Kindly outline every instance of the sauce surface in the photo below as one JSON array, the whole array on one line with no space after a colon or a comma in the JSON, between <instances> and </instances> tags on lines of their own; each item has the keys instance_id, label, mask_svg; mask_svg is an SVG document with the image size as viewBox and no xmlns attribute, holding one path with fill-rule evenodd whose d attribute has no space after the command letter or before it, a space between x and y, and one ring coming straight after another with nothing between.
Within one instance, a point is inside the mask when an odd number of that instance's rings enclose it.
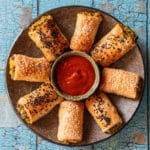
<instances>
[{"instance_id":1,"label":"sauce surface","mask_svg":"<svg viewBox=\"0 0 150 150\"><path fill-rule=\"evenodd\" d=\"M94 82L95 78L95 73L93 67L89 61L85 58L81 56L73 55L75 56L70 56L62 60L59 64L57 68L56 76L57 82L59 86L60 89L64 92L70 95L75 96L81 95L85 93L90 89Z\"/></svg>"}]
</instances>

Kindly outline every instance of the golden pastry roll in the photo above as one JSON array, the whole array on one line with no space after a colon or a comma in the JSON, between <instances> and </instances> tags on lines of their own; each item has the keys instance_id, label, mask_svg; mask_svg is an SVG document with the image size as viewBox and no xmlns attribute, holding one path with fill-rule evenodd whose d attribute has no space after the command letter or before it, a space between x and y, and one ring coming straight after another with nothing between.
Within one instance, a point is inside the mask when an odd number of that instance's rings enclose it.
<instances>
[{"instance_id":1,"label":"golden pastry roll","mask_svg":"<svg viewBox=\"0 0 150 150\"><path fill-rule=\"evenodd\" d=\"M104 91L105 92L114 94L126 97L128 98L137 99L139 96L140 91L142 83L142 80L139 75L136 74L131 72L122 70L120 69L108 68L104 68L102 72L101 80L100 85L100 90Z\"/></svg>"},{"instance_id":2,"label":"golden pastry roll","mask_svg":"<svg viewBox=\"0 0 150 150\"><path fill-rule=\"evenodd\" d=\"M91 51L91 54L94 60L100 65L104 67L108 66L116 61L122 57L134 47L136 42L137 37L133 31L128 27L121 24L116 24L114 28L107 34L101 39L98 42Z\"/></svg>"},{"instance_id":3,"label":"golden pastry roll","mask_svg":"<svg viewBox=\"0 0 150 150\"><path fill-rule=\"evenodd\" d=\"M36 58L30 57L23 55L19 54L15 54L11 56L9 60L9 73L11 77L11 79L16 80L20 80L34 82L49 82L49 79L51 67L48 61L44 57L42 58Z\"/></svg>"},{"instance_id":4,"label":"golden pastry roll","mask_svg":"<svg viewBox=\"0 0 150 150\"><path fill-rule=\"evenodd\" d=\"M31 124L38 120L42 117L49 113L55 106L62 102L63 98L59 97L56 93L55 91L52 87L50 83L43 83L39 88L26 95L25 95L18 100L17 105L17 109L19 113L20 114L22 119L26 121L27 123Z\"/></svg>"},{"instance_id":5,"label":"golden pastry roll","mask_svg":"<svg viewBox=\"0 0 150 150\"><path fill-rule=\"evenodd\" d=\"M70 48L73 50L81 51L86 52L88 53L95 39L96 34L100 23L101 23L102 19L102 17L100 13L98 12L81 12L77 14L77 17L75 29L74 33L71 39Z\"/></svg>"},{"instance_id":6,"label":"golden pastry roll","mask_svg":"<svg viewBox=\"0 0 150 150\"><path fill-rule=\"evenodd\" d=\"M29 31L28 34L30 38L34 41L36 45L42 52L49 62L50 61L54 61L56 58L58 56L66 49L69 47L69 43L67 39L63 34L57 25L54 21L52 16L50 15L45 15L47 16L43 16L29 27Z\"/></svg>"},{"instance_id":7,"label":"golden pastry roll","mask_svg":"<svg viewBox=\"0 0 150 150\"><path fill-rule=\"evenodd\" d=\"M111 102L109 99L104 93L100 92L101 93L96 94L93 96L92 96L85 101L85 104L87 109L94 119L100 128L103 132L108 133L110 134L115 132L122 126L123 122L123 121L118 112L116 108Z\"/></svg>"},{"instance_id":8,"label":"golden pastry roll","mask_svg":"<svg viewBox=\"0 0 150 150\"><path fill-rule=\"evenodd\" d=\"M70 101L64 101L60 104L59 108L59 112L58 115L59 119L58 132L57 137L59 141L66 144L73 143L77 143L81 141L82 140L83 128L83 122L84 104L82 102Z\"/></svg>"}]
</instances>

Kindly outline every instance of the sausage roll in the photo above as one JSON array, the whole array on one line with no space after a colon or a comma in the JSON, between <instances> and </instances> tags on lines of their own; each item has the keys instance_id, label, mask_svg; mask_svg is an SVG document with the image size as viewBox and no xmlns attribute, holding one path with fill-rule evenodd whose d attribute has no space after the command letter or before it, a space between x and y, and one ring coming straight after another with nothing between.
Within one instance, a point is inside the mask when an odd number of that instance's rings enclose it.
<instances>
[{"instance_id":1,"label":"sausage roll","mask_svg":"<svg viewBox=\"0 0 150 150\"><path fill-rule=\"evenodd\" d=\"M59 115L58 113L59 119L58 133L57 136L58 140L62 142L63 143L67 144L72 143L77 143L81 141L82 139L83 126L83 122L84 104L82 102L68 101L64 101L60 104L59 111Z\"/></svg>"},{"instance_id":2,"label":"sausage roll","mask_svg":"<svg viewBox=\"0 0 150 150\"><path fill-rule=\"evenodd\" d=\"M19 99L17 103L17 109L21 116L27 123L31 124L33 123L50 112L57 104L61 103L63 99L57 95L55 91L50 84L51 83L43 83L39 88L24 96Z\"/></svg>"},{"instance_id":3,"label":"sausage roll","mask_svg":"<svg viewBox=\"0 0 150 150\"><path fill-rule=\"evenodd\" d=\"M100 40L94 47L91 51L91 54L92 56L98 64L104 67L108 66L113 63L119 59L123 56L135 46L135 44L137 37L133 31L126 26L125 26L121 24L117 24L112 30L101 39Z\"/></svg>"},{"instance_id":4,"label":"sausage roll","mask_svg":"<svg viewBox=\"0 0 150 150\"><path fill-rule=\"evenodd\" d=\"M88 53L94 41L99 25L102 20L102 18L99 12L81 12L77 14L77 19L74 33L71 39L70 48L73 50L81 51L86 52Z\"/></svg>"},{"instance_id":5,"label":"sausage roll","mask_svg":"<svg viewBox=\"0 0 150 150\"><path fill-rule=\"evenodd\" d=\"M122 126L123 122L123 121L114 105L113 105L109 99L104 93L100 92L100 93L90 97L90 98L86 100L85 104L87 109L89 112L93 117L96 122L102 131L106 133L113 133L115 132Z\"/></svg>"},{"instance_id":6,"label":"sausage roll","mask_svg":"<svg viewBox=\"0 0 150 150\"><path fill-rule=\"evenodd\" d=\"M102 72L100 87L100 90L105 91L103 92L111 93L123 96L129 98L136 99L138 98L141 87L142 83L141 85L142 80L137 74L130 72L119 69L108 68L104 68Z\"/></svg>"},{"instance_id":7,"label":"sausage roll","mask_svg":"<svg viewBox=\"0 0 150 150\"><path fill-rule=\"evenodd\" d=\"M57 25L54 21L52 16L49 15L41 17L38 21L37 21L30 26L29 31L28 33L30 38L34 41L36 45L42 52L49 62L50 61L54 61L56 58L58 56L66 49L69 47L69 43L65 36L62 33Z\"/></svg>"},{"instance_id":8,"label":"sausage roll","mask_svg":"<svg viewBox=\"0 0 150 150\"><path fill-rule=\"evenodd\" d=\"M49 82L49 78L50 72L51 67L49 63L44 57L42 58L34 58L19 54L14 54L14 55L10 57L9 62L9 74L11 75L11 79L16 80L21 80L33 82Z\"/></svg>"}]
</instances>

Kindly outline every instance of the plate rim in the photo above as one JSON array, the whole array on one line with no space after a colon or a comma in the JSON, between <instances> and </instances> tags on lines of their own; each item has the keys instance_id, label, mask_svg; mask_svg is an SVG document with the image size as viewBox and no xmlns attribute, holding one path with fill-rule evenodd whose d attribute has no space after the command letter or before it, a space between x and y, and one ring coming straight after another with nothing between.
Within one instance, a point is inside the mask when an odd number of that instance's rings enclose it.
<instances>
[{"instance_id":1,"label":"plate rim","mask_svg":"<svg viewBox=\"0 0 150 150\"><path fill-rule=\"evenodd\" d=\"M48 14L51 11L58 10L56 9L71 8L80 8L78 7L90 9L101 12L109 16L119 23L123 24L122 22L115 17L108 13L100 9L88 6L80 5L69 5L65 6L62 6L53 8L46 11L42 13L32 20L28 25L23 28L22 29L18 34L12 43L9 49L9 52L6 58L6 62L4 71L5 79L5 83L6 95L8 96L9 102L10 103L13 110L19 119L23 124L24 125L37 136L41 137L45 140L54 144L61 145L59 146L77 147L87 146L95 144L101 143L113 137L117 134L121 132L130 122L133 119L139 108L143 99L144 94L145 90L146 80L146 66L144 62L144 54L143 56L142 51L138 43L136 43L137 46L140 53L140 54L142 61L144 74L143 72L143 82L140 97L139 102L135 110L130 118L127 122L123 124L121 128L114 133L110 135L111 136L105 138L101 140L96 141L91 143L76 145L78 144L65 144L56 142L49 139L45 137L41 134L36 132L36 130L32 128L22 119L21 118L19 114L16 110L12 102L12 100L9 93L8 88L8 81L7 77L8 71L8 63L10 55L15 44L17 40L26 29L37 20L44 15Z\"/></svg>"}]
</instances>

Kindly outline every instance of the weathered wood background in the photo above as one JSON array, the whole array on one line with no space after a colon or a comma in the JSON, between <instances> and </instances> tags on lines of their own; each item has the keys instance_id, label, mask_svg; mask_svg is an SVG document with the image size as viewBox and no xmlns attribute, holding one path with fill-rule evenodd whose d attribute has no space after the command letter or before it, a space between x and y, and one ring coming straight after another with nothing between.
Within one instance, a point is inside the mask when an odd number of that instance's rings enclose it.
<instances>
[{"instance_id":1,"label":"weathered wood background","mask_svg":"<svg viewBox=\"0 0 150 150\"><path fill-rule=\"evenodd\" d=\"M143 150L148 149L149 145L149 130L150 126L149 115L149 97L150 77L149 79L150 71L150 0L128 0L124 1L118 0L0 0L0 150L66 150L72 150L70 149L79 150L77 149L84 150ZM49 9L69 5L79 5L88 6L100 9L109 13L114 16L125 24L131 27L138 34L139 38L138 42L141 48L146 70L147 80L146 82L144 96L140 107L135 115L128 125L120 132L113 137L101 143L96 144L89 146L84 147L80 147L70 148L72 147L59 146L52 143L46 141L37 136L33 133L24 125L20 122L16 115L13 111L10 105L5 88L5 65L7 56L9 52L10 47L18 34L31 20L40 14Z\"/></svg>"}]
</instances>

